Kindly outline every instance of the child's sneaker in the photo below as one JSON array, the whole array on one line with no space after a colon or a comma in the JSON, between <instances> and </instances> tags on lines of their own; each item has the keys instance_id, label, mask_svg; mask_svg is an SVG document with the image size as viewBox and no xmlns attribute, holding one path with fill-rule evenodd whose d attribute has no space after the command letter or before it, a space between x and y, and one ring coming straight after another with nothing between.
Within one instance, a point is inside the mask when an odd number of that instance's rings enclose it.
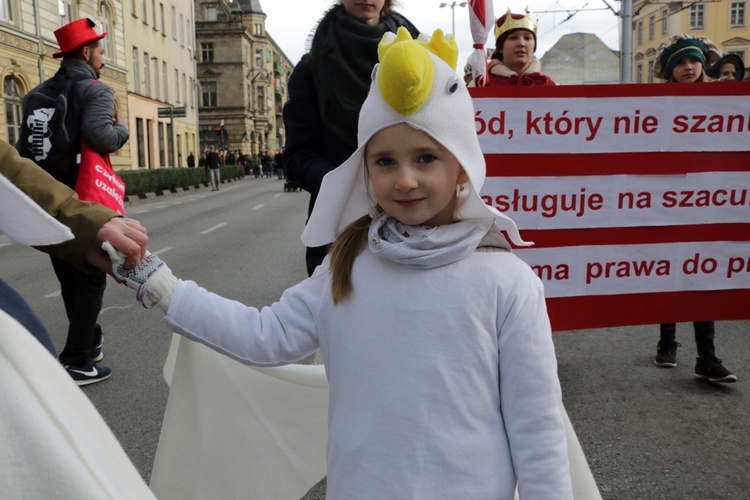
<instances>
[{"instance_id":1,"label":"child's sneaker","mask_svg":"<svg viewBox=\"0 0 750 500\"><path fill-rule=\"evenodd\" d=\"M90 352L90 357L93 362L98 362L104 359L102 348L103 346L103 337L101 337L98 343Z\"/></svg>"},{"instance_id":2,"label":"child's sneaker","mask_svg":"<svg viewBox=\"0 0 750 500\"><path fill-rule=\"evenodd\" d=\"M722 361L712 354L711 356L701 356L696 359L695 376L702 379L717 383L732 383L737 381L737 377L726 369L722 364Z\"/></svg>"},{"instance_id":3,"label":"child's sneaker","mask_svg":"<svg viewBox=\"0 0 750 500\"><path fill-rule=\"evenodd\" d=\"M674 341L666 341L660 340L657 345L657 354L653 362L658 366L668 368L672 368L676 367L676 352L678 347L682 345Z\"/></svg>"},{"instance_id":4,"label":"child's sneaker","mask_svg":"<svg viewBox=\"0 0 750 500\"><path fill-rule=\"evenodd\" d=\"M64 367L78 386L81 386L96 383L105 380L111 376L111 370L107 367L97 365L93 362L90 362L85 365L64 365Z\"/></svg>"}]
</instances>

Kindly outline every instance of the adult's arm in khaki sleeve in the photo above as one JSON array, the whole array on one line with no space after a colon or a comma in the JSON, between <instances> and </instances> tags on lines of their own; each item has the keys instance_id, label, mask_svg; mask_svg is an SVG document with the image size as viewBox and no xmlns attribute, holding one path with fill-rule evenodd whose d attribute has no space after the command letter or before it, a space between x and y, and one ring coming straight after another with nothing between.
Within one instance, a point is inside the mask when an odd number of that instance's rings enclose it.
<instances>
[{"instance_id":1,"label":"adult's arm in khaki sleeve","mask_svg":"<svg viewBox=\"0 0 750 500\"><path fill-rule=\"evenodd\" d=\"M148 241L145 229L137 221L120 217L118 213L96 203L80 201L74 191L56 180L32 161L21 157L13 147L4 141L0 141L0 173L36 202L45 211L61 223L69 227L75 236L73 240L55 245L41 246L35 248L71 263L81 269L91 272L98 269L110 272L109 259L100 249L101 241L107 239L119 250L127 254L127 267L134 266L145 254Z\"/></svg>"}]
</instances>

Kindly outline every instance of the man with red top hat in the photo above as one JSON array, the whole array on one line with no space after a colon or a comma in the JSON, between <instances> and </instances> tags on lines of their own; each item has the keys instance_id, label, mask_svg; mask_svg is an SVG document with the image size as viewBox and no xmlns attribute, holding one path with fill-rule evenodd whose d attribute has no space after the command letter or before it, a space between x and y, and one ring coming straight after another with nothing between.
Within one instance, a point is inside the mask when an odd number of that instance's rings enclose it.
<instances>
[{"instance_id":1,"label":"man with red top hat","mask_svg":"<svg viewBox=\"0 0 750 500\"><path fill-rule=\"evenodd\" d=\"M489 75L485 86L518 86L541 85L557 85L549 77L541 72L541 64L534 54L537 46L536 33L537 29L527 8L525 14L514 14L509 10L495 22L496 48L491 57L488 67Z\"/></svg>"},{"instance_id":2,"label":"man with red top hat","mask_svg":"<svg viewBox=\"0 0 750 500\"><path fill-rule=\"evenodd\" d=\"M82 137L92 149L104 155L115 152L123 146L130 136L127 128L122 124L115 106L114 90L99 80L101 70L104 66L104 52L101 41L108 33L99 34L95 29L96 24L90 19L83 18L63 26L54 32L60 49L53 57L62 59L60 68L51 80L74 80L73 85L68 95L69 113L80 113L82 117L80 131L72 131L79 135L73 139L73 144L80 145ZM58 258L51 256L52 265L61 286L61 292L69 324L67 341L60 355L60 361L78 385L86 385L109 378L112 370L96 363L102 359L102 330L97 321L106 284L106 273L89 274ZM78 163L72 160L71 166L60 169L48 168L49 173L59 181L74 189L78 176ZM27 106L29 96L38 89L33 89L24 99L25 123L29 110ZM79 156L76 151L71 153L75 157Z\"/></svg>"}]
</instances>

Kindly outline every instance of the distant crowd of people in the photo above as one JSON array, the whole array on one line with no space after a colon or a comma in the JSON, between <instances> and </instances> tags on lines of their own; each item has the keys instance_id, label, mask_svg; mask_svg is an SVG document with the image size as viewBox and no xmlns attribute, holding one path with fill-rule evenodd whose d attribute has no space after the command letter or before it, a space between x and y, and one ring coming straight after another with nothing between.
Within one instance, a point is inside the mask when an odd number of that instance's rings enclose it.
<instances>
[{"instance_id":1,"label":"distant crowd of people","mask_svg":"<svg viewBox=\"0 0 750 500\"><path fill-rule=\"evenodd\" d=\"M224 150L218 152L214 146L210 146L201 153L198 163L198 167L204 167L209 170L214 169L218 169L222 166L227 165L243 165L245 175L252 175L256 178L264 177L269 178L275 176L279 179L285 179L284 156L283 149L279 150L273 154L267 151L260 153L249 153L240 151L239 149L232 151ZM192 151L188 158L188 167L196 166L190 164L190 159L193 155Z\"/></svg>"}]
</instances>

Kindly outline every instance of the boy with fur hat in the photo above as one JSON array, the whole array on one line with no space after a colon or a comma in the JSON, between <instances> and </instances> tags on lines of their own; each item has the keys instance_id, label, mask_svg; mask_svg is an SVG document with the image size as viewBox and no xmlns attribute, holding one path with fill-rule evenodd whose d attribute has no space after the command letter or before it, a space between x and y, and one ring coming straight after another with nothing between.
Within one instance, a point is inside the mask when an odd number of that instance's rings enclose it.
<instances>
[{"instance_id":1,"label":"boy with fur hat","mask_svg":"<svg viewBox=\"0 0 750 500\"><path fill-rule=\"evenodd\" d=\"M524 14L514 14L509 10L495 22L496 47L488 64L489 75L486 86L507 86L512 85L519 86L542 85L547 86L556 85L552 79L541 72L541 65L539 61L534 55L537 45L536 35L537 27L532 21L528 8Z\"/></svg>"},{"instance_id":2,"label":"boy with fur hat","mask_svg":"<svg viewBox=\"0 0 750 500\"><path fill-rule=\"evenodd\" d=\"M709 81L705 71L706 64L711 64L721 58L718 49L708 38L684 34L672 36L670 43L661 46L655 62L654 75L669 82L686 83ZM694 372L696 377L716 383L731 383L737 381L737 377L724 367L721 360L715 356L714 338L715 334L714 321L694 321L693 326L698 356ZM676 323L662 323L660 327L660 339L657 345L657 353L654 359L656 365L665 368L672 368L676 366L676 351L680 345L676 340Z\"/></svg>"},{"instance_id":3,"label":"boy with fur hat","mask_svg":"<svg viewBox=\"0 0 750 500\"><path fill-rule=\"evenodd\" d=\"M141 301L166 310L165 322L175 331L244 363L266 366L294 363L321 348L329 381L328 498L487 498L511 500L517 487L521 498L573 498L555 355L541 280L512 252L497 222L517 244L524 245L512 220L484 203L478 194L485 178L485 163L474 126L472 101L460 76L455 72L458 50L452 36L448 40L440 30L414 41L403 27L394 35L385 35L378 49L380 64L375 68L371 89L359 117L358 149L348 160L327 175L301 240L312 247L332 243L332 250L310 278L286 290L278 302L259 310L209 293L193 282L177 280L158 257L148 256L135 272L114 269Z\"/></svg>"}]
</instances>

